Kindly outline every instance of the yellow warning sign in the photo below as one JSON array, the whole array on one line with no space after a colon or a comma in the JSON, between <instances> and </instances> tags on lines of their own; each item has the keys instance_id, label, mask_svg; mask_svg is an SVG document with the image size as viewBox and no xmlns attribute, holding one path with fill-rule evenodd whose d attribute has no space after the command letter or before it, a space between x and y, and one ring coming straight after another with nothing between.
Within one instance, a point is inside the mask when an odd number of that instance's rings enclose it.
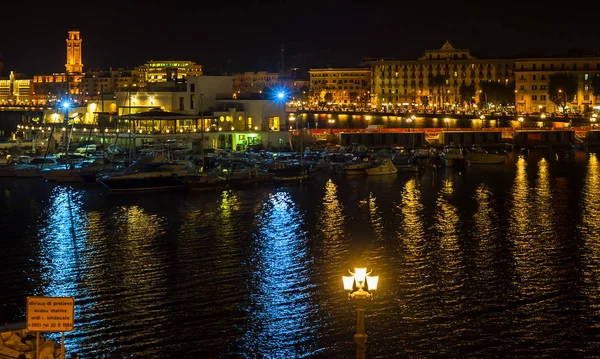
<instances>
[{"instance_id":1,"label":"yellow warning sign","mask_svg":"<svg viewBox=\"0 0 600 359\"><path fill-rule=\"evenodd\" d=\"M74 322L74 297L27 297L27 314L26 322L28 331L49 332L67 332L73 330Z\"/></svg>"}]
</instances>

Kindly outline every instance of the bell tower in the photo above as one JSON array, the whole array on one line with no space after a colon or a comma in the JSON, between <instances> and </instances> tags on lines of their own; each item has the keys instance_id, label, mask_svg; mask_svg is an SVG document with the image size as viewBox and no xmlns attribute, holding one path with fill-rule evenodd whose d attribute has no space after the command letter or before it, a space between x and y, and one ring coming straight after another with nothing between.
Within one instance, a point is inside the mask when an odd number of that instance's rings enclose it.
<instances>
[{"instance_id":1,"label":"bell tower","mask_svg":"<svg viewBox=\"0 0 600 359\"><path fill-rule=\"evenodd\" d=\"M83 69L81 47L81 42L80 31L76 30L68 31L68 37L66 40L67 44L66 71L68 73L82 73Z\"/></svg>"}]
</instances>

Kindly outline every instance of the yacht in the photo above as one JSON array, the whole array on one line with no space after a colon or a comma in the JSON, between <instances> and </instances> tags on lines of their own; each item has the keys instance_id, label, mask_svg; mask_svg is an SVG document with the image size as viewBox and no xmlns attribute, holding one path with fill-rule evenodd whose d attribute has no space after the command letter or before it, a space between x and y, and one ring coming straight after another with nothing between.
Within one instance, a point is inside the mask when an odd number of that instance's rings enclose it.
<instances>
[{"instance_id":1,"label":"yacht","mask_svg":"<svg viewBox=\"0 0 600 359\"><path fill-rule=\"evenodd\" d=\"M155 162L145 163L133 170L127 169L122 172L103 175L98 178L98 182L108 188L112 192L129 192L158 191L186 189L186 177L190 177L199 175L199 168L190 161L163 161Z\"/></svg>"},{"instance_id":2,"label":"yacht","mask_svg":"<svg viewBox=\"0 0 600 359\"><path fill-rule=\"evenodd\" d=\"M469 164L502 164L506 162L507 156L502 154L491 153L484 149L480 147L472 147L470 148L465 148L464 156Z\"/></svg>"},{"instance_id":3,"label":"yacht","mask_svg":"<svg viewBox=\"0 0 600 359\"><path fill-rule=\"evenodd\" d=\"M381 175L396 174L398 171L391 158L385 158L375 163L372 167L367 168L364 170L369 176L376 175Z\"/></svg>"}]
</instances>

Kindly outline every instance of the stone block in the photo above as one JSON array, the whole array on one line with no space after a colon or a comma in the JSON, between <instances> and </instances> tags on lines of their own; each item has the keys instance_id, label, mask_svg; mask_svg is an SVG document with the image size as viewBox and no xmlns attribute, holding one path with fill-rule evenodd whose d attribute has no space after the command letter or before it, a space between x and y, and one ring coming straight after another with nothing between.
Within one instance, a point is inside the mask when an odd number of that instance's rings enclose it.
<instances>
[{"instance_id":1,"label":"stone block","mask_svg":"<svg viewBox=\"0 0 600 359\"><path fill-rule=\"evenodd\" d=\"M55 343L52 341L46 341L40 346L39 353L39 358L37 359L54 359L54 355Z\"/></svg>"},{"instance_id":2,"label":"stone block","mask_svg":"<svg viewBox=\"0 0 600 359\"><path fill-rule=\"evenodd\" d=\"M6 346L0 346L0 355L2 355L6 356L10 358L17 358L22 352L11 348Z\"/></svg>"}]
</instances>

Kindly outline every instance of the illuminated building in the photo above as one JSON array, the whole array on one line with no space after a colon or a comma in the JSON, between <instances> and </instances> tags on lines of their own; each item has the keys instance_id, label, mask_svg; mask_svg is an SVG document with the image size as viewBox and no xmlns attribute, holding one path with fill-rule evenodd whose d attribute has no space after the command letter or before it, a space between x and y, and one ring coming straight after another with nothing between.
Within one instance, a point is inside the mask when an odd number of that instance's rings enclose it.
<instances>
[{"instance_id":1,"label":"illuminated building","mask_svg":"<svg viewBox=\"0 0 600 359\"><path fill-rule=\"evenodd\" d=\"M513 74L514 59L478 59L472 56L468 49L456 49L447 41L440 49L426 50L423 56L416 60L382 60L370 61L372 73L372 86L371 102L377 106L398 106L409 108L429 107L448 108L461 104L459 89L461 85L475 85L476 91L480 91L480 82L491 81L512 87L514 79ZM430 76L440 75L444 78L443 84L436 84L430 83ZM476 96L477 103L480 99Z\"/></svg>"},{"instance_id":2,"label":"illuminated building","mask_svg":"<svg viewBox=\"0 0 600 359\"><path fill-rule=\"evenodd\" d=\"M82 95L89 100L98 98L99 93L113 93L116 91L137 91L137 83L133 74L133 71L121 69L115 70L106 71L89 71L84 74L80 87Z\"/></svg>"},{"instance_id":3,"label":"illuminated building","mask_svg":"<svg viewBox=\"0 0 600 359\"><path fill-rule=\"evenodd\" d=\"M369 101L371 86L371 69L365 68L328 68L326 69L313 69L309 70L310 78L310 85L311 101L338 104L344 104L365 103Z\"/></svg>"},{"instance_id":4,"label":"illuminated building","mask_svg":"<svg viewBox=\"0 0 600 359\"><path fill-rule=\"evenodd\" d=\"M263 93L276 86L279 85L279 81L280 73L269 73L265 71L260 71L258 72L246 72L239 74L233 74L233 87L234 93Z\"/></svg>"},{"instance_id":5,"label":"illuminated building","mask_svg":"<svg viewBox=\"0 0 600 359\"><path fill-rule=\"evenodd\" d=\"M79 88L83 75L82 52L82 40L80 36L80 31L76 30L68 31L68 38L66 39L67 47L66 62L65 66L68 84L68 93L72 95L80 94L80 88Z\"/></svg>"},{"instance_id":6,"label":"illuminated building","mask_svg":"<svg viewBox=\"0 0 600 359\"><path fill-rule=\"evenodd\" d=\"M0 104L5 105L26 105L32 103L33 97L33 90L31 82L31 79L22 79L23 76L15 73L11 71L8 79L0 79Z\"/></svg>"},{"instance_id":7,"label":"illuminated building","mask_svg":"<svg viewBox=\"0 0 600 359\"><path fill-rule=\"evenodd\" d=\"M591 84L591 78L596 74L600 73L600 57L584 57L580 58L541 58L519 59L515 60L515 88L517 110L531 113L536 112L560 112L558 106L550 100L548 93L549 78L552 74L563 73L574 74L578 79L578 90L573 102L566 104L570 111L577 112L585 112L596 106L600 105L600 96L594 96Z\"/></svg>"},{"instance_id":8,"label":"illuminated building","mask_svg":"<svg viewBox=\"0 0 600 359\"><path fill-rule=\"evenodd\" d=\"M202 66L190 61L181 61L170 60L166 61L150 61L143 65L136 67L135 75L137 78L137 86L140 88L145 88L148 84L165 82L184 83L187 77L198 76L202 76Z\"/></svg>"}]
</instances>

